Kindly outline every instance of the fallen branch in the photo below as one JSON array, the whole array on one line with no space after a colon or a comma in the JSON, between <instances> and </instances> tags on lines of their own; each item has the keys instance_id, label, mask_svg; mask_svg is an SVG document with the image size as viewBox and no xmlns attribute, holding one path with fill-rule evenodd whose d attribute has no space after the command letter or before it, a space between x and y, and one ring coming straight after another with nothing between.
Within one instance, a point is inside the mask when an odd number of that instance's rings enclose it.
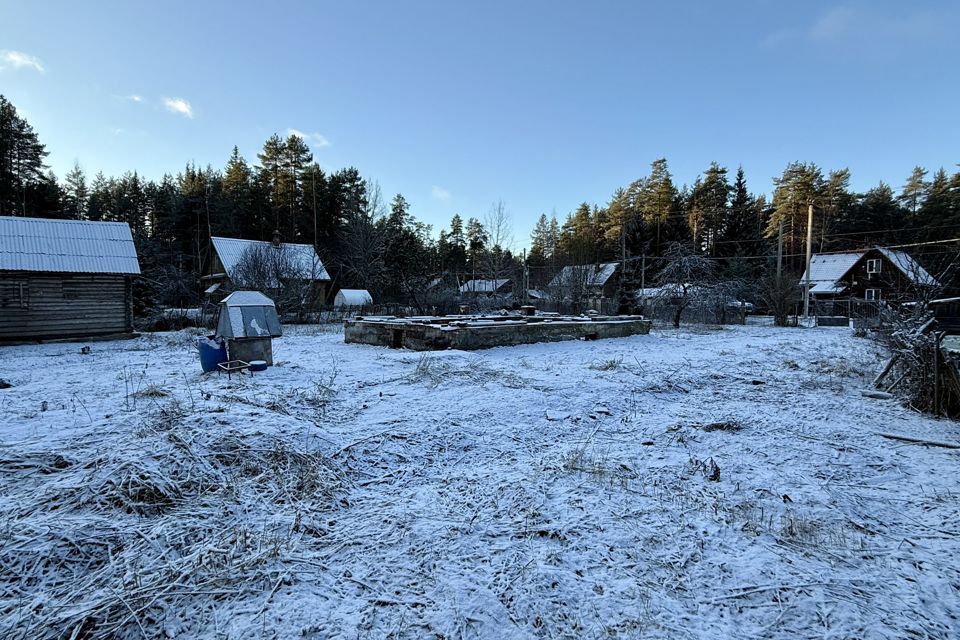
<instances>
[{"instance_id":1,"label":"fallen branch","mask_svg":"<svg viewBox=\"0 0 960 640\"><path fill-rule=\"evenodd\" d=\"M884 433L878 433L878 435L884 438L910 443L950 449L960 449L960 444L949 443L945 442L932 441L894 434Z\"/></svg>"}]
</instances>

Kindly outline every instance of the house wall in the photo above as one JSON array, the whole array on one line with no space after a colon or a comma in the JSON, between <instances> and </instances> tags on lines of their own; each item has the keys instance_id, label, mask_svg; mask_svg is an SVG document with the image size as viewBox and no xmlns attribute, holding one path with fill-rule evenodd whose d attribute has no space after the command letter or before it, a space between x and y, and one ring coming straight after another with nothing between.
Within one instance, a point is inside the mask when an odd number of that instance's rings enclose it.
<instances>
[{"instance_id":1,"label":"house wall","mask_svg":"<svg viewBox=\"0 0 960 640\"><path fill-rule=\"evenodd\" d=\"M132 332L132 292L129 278L122 275L98 274L67 274L36 272L0 272L0 341L23 339L52 339Z\"/></svg>"},{"instance_id":2,"label":"house wall","mask_svg":"<svg viewBox=\"0 0 960 640\"><path fill-rule=\"evenodd\" d=\"M880 289L882 300L897 302L909 301L916 298L910 280L889 260L879 251L871 250L845 275L842 281L845 286L841 296L862 299L866 298L866 289ZM880 259L882 264L880 274L867 274L867 261L873 259Z\"/></svg>"}]
</instances>

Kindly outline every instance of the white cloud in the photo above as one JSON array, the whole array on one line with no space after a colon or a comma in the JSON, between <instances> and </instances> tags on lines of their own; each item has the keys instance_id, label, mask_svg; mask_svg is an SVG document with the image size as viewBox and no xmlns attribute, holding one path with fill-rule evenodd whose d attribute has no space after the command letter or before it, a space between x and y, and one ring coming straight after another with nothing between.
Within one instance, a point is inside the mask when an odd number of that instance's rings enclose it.
<instances>
[{"instance_id":1,"label":"white cloud","mask_svg":"<svg viewBox=\"0 0 960 640\"><path fill-rule=\"evenodd\" d=\"M451 197L451 193L447 190L437 185L433 185L431 191L433 197L438 200L443 201L448 201Z\"/></svg>"},{"instance_id":2,"label":"white cloud","mask_svg":"<svg viewBox=\"0 0 960 640\"><path fill-rule=\"evenodd\" d=\"M131 94L129 95L115 95L112 97L118 100L136 103L145 103L146 99L142 96L138 94Z\"/></svg>"},{"instance_id":3,"label":"white cloud","mask_svg":"<svg viewBox=\"0 0 960 640\"><path fill-rule=\"evenodd\" d=\"M193 109L189 102L182 98L173 98L165 97L163 100L164 105L168 111L192 119L193 117Z\"/></svg>"},{"instance_id":4,"label":"white cloud","mask_svg":"<svg viewBox=\"0 0 960 640\"><path fill-rule=\"evenodd\" d=\"M928 9L910 9L894 14L867 4L857 3L847 3L832 8L822 13L809 25L798 28L784 28L768 34L761 42L763 46L774 48L802 42L824 44L847 44L862 48L888 48L893 45L943 41L952 38L951 34L958 25L958 14L954 11L936 11Z\"/></svg>"},{"instance_id":5,"label":"white cloud","mask_svg":"<svg viewBox=\"0 0 960 640\"><path fill-rule=\"evenodd\" d=\"M319 133L306 133L300 130L293 128L287 128L287 134L299 137L313 147L326 147L331 145L330 141L323 135Z\"/></svg>"},{"instance_id":6,"label":"white cloud","mask_svg":"<svg viewBox=\"0 0 960 640\"><path fill-rule=\"evenodd\" d=\"M41 61L36 57L22 52L11 50L0 50L0 70L8 68L18 69L25 68L31 68L41 73L45 73L45 69Z\"/></svg>"}]
</instances>

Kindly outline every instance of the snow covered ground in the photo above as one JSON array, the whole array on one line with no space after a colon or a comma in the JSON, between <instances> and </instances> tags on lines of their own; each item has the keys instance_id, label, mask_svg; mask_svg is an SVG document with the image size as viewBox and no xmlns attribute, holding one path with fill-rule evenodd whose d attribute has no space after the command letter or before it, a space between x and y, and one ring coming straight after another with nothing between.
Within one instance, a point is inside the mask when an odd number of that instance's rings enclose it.
<instances>
[{"instance_id":1,"label":"snow covered ground","mask_svg":"<svg viewBox=\"0 0 960 640\"><path fill-rule=\"evenodd\" d=\"M191 333L152 334L130 341L71 344L0 347L0 377L14 385L0 393L0 637L325 638L329 637L526 638L946 638L960 635L960 522L957 451L886 441L877 432L960 442L958 424L930 419L887 401L860 397L884 358L878 346L843 329L783 329L751 326L653 331L649 336L428 354L344 344L337 331L291 327L274 345L277 366L252 377L201 376Z\"/></svg>"}]
</instances>

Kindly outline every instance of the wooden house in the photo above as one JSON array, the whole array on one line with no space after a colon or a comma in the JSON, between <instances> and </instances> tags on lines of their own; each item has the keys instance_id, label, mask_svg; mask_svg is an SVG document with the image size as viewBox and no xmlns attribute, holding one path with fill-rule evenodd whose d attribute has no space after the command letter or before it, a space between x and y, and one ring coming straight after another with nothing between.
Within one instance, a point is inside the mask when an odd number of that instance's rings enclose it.
<instances>
[{"instance_id":1,"label":"wooden house","mask_svg":"<svg viewBox=\"0 0 960 640\"><path fill-rule=\"evenodd\" d=\"M0 217L0 341L69 338L128 333L132 332L132 278L141 273L130 229L126 223L76 221L18 217Z\"/></svg>"},{"instance_id":2,"label":"wooden house","mask_svg":"<svg viewBox=\"0 0 960 640\"><path fill-rule=\"evenodd\" d=\"M621 262L611 262L609 263L565 266L557 273L548 286L548 290L555 300L568 301L593 305L598 305L605 301L616 299L619 282Z\"/></svg>"},{"instance_id":3,"label":"wooden house","mask_svg":"<svg viewBox=\"0 0 960 640\"><path fill-rule=\"evenodd\" d=\"M940 283L906 252L882 248L875 248L863 251L828 254L813 254L810 267L810 294L812 299L818 301L859 300L873 302L903 303L915 300L921 290L939 287ZM805 286L808 275L805 271L800 281L801 288Z\"/></svg>"},{"instance_id":4,"label":"wooden house","mask_svg":"<svg viewBox=\"0 0 960 640\"><path fill-rule=\"evenodd\" d=\"M459 287L459 291L462 298L503 297L509 296L512 292L512 281L509 279L472 279L466 281Z\"/></svg>"},{"instance_id":5,"label":"wooden house","mask_svg":"<svg viewBox=\"0 0 960 640\"><path fill-rule=\"evenodd\" d=\"M215 300L219 300L237 287L252 287L270 293L276 292L291 281L309 285L312 299L321 304L325 299L330 278L313 245L280 242L279 234L275 233L272 242L220 237L211 237L212 254L207 274L201 278L206 285L206 292Z\"/></svg>"}]
</instances>

